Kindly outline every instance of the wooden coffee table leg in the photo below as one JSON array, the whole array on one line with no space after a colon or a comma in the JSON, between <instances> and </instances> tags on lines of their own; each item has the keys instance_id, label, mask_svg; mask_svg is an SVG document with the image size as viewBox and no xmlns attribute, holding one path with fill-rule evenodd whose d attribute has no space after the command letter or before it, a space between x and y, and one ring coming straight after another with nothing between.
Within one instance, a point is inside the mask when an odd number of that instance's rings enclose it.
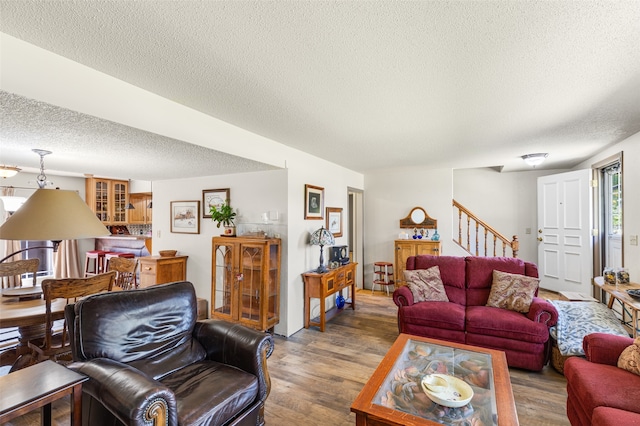
<instances>
[{"instance_id":1,"label":"wooden coffee table leg","mask_svg":"<svg viewBox=\"0 0 640 426\"><path fill-rule=\"evenodd\" d=\"M70 404L71 412L71 426L81 426L82 422L82 416L81 412L82 406L82 382L73 387Z\"/></svg>"},{"instance_id":2,"label":"wooden coffee table leg","mask_svg":"<svg viewBox=\"0 0 640 426\"><path fill-rule=\"evenodd\" d=\"M41 407L41 425L44 426L51 426L52 422L52 410L51 403L48 403Z\"/></svg>"}]
</instances>

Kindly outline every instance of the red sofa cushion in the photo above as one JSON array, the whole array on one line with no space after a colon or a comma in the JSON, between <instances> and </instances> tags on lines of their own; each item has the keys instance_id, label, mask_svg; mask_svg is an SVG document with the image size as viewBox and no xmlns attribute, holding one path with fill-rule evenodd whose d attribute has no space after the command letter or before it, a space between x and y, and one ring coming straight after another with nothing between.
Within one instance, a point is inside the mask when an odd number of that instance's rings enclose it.
<instances>
[{"instance_id":1,"label":"red sofa cushion","mask_svg":"<svg viewBox=\"0 0 640 426\"><path fill-rule=\"evenodd\" d=\"M426 301L407 306L402 308L402 322L407 322L418 326L444 329L446 330L465 331L465 307L461 305L440 301L436 302Z\"/></svg>"},{"instance_id":2,"label":"red sofa cushion","mask_svg":"<svg viewBox=\"0 0 640 426\"><path fill-rule=\"evenodd\" d=\"M630 412L614 408L601 406L594 409L591 426L640 426L640 414Z\"/></svg>"},{"instance_id":3,"label":"red sofa cushion","mask_svg":"<svg viewBox=\"0 0 640 426\"><path fill-rule=\"evenodd\" d=\"M466 277L465 285L467 289L467 306L485 306L489 296L493 278L493 271L496 270L509 273L525 275L525 263L522 259L503 257L485 257L469 256L465 258L466 268Z\"/></svg>"},{"instance_id":4,"label":"red sofa cushion","mask_svg":"<svg viewBox=\"0 0 640 426\"><path fill-rule=\"evenodd\" d=\"M449 301L462 305L466 305L465 284L465 262L463 257L445 256L420 255L407 258L406 270L427 269L437 265L440 270L440 275L446 291Z\"/></svg>"},{"instance_id":5,"label":"red sofa cushion","mask_svg":"<svg viewBox=\"0 0 640 426\"><path fill-rule=\"evenodd\" d=\"M545 343L548 339L548 328L547 324L532 321L521 313L499 308L484 306L468 306L466 309L466 329L467 333L480 334L488 336L495 336L520 342Z\"/></svg>"}]
</instances>

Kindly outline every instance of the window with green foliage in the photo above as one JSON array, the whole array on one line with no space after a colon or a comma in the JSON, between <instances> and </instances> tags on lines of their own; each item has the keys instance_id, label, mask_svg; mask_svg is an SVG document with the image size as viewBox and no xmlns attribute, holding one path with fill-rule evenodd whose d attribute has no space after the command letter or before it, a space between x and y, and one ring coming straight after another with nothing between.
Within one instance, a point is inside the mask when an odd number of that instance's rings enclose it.
<instances>
[{"instance_id":1,"label":"window with green foliage","mask_svg":"<svg viewBox=\"0 0 640 426\"><path fill-rule=\"evenodd\" d=\"M606 230L609 235L620 235L622 231L622 198L621 177L620 166L618 162L604 170L604 186L606 205Z\"/></svg>"}]
</instances>

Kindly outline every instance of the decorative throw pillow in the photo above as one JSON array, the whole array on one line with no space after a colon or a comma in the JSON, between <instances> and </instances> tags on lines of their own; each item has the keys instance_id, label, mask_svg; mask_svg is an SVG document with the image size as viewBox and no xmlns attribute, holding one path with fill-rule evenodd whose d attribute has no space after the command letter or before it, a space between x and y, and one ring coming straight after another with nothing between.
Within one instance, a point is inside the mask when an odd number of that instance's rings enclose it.
<instances>
[{"instance_id":1,"label":"decorative throw pillow","mask_svg":"<svg viewBox=\"0 0 640 426\"><path fill-rule=\"evenodd\" d=\"M428 269L408 270L404 271L404 277L407 284L413 295L414 302L429 301L449 301L445 291L444 285L441 279L439 267L438 266L434 266Z\"/></svg>"},{"instance_id":2,"label":"decorative throw pillow","mask_svg":"<svg viewBox=\"0 0 640 426\"><path fill-rule=\"evenodd\" d=\"M494 270L493 273L493 280L489 297L486 306L497 307L523 313L527 313L539 284L539 280L536 278L518 274L512 274Z\"/></svg>"},{"instance_id":3,"label":"decorative throw pillow","mask_svg":"<svg viewBox=\"0 0 640 426\"><path fill-rule=\"evenodd\" d=\"M623 350L618 360L617 367L626 370L637 375L640 375L640 337L637 337L632 345Z\"/></svg>"}]
</instances>

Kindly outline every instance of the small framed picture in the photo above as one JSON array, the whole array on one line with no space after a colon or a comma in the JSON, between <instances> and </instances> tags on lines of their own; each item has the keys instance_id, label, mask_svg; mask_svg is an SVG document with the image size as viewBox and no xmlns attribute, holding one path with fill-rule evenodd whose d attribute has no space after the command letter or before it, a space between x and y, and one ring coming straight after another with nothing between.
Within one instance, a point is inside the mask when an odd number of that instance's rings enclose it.
<instances>
[{"instance_id":1,"label":"small framed picture","mask_svg":"<svg viewBox=\"0 0 640 426\"><path fill-rule=\"evenodd\" d=\"M212 205L218 207L225 203L229 203L230 199L230 188L224 188L222 189L208 189L202 191L202 218L212 218L210 211Z\"/></svg>"},{"instance_id":2,"label":"small framed picture","mask_svg":"<svg viewBox=\"0 0 640 426\"><path fill-rule=\"evenodd\" d=\"M178 233L199 234L199 217L200 201L197 200L193 201L170 201L171 233Z\"/></svg>"},{"instance_id":3,"label":"small framed picture","mask_svg":"<svg viewBox=\"0 0 640 426\"><path fill-rule=\"evenodd\" d=\"M324 188L306 184L305 187L305 219L314 220L316 219L321 220L323 219L324 207Z\"/></svg>"},{"instance_id":4,"label":"small framed picture","mask_svg":"<svg viewBox=\"0 0 640 426\"><path fill-rule=\"evenodd\" d=\"M342 216L343 208L326 207L326 228L336 237L340 237L343 235L342 228Z\"/></svg>"}]
</instances>

